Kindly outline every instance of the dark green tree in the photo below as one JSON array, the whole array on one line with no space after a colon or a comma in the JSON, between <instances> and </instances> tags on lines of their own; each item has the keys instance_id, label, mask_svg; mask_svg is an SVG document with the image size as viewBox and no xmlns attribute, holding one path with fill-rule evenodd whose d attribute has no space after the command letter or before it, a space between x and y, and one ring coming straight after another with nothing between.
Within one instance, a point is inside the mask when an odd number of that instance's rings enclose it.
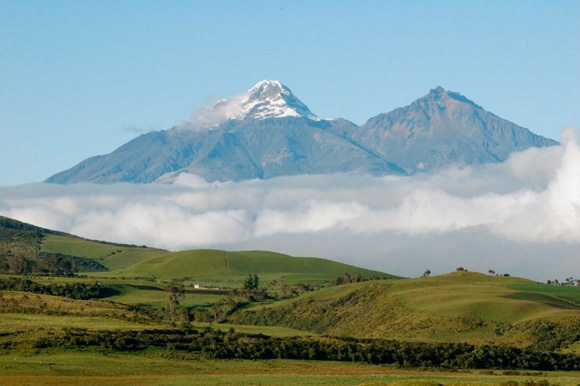
<instances>
[{"instance_id":1,"label":"dark green tree","mask_svg":"<svg viewBox=\"0 0 580 386\"><path fill-rule=\"evenodd\" d=\"M255 274L249 274L247 278L244 280L244 284L243 288L247 290L251 290L256 289L259 287L259 277Z\"/></svg>"},{"instance_id":2,"label":"dark green tree","mask_svg":"<svg viewBox=\"0 0 580 386\"><path fill-rule=\"evenodd\" d=\"M167 320L173 320L175 317L176 312L175 312L180 300L184 298L185 294L184 287L185 286L181 285L170 284L165 287L165 289L168 293L168 297L166 301L165 310L165 316Z\"/></svg>"}]
</instances>

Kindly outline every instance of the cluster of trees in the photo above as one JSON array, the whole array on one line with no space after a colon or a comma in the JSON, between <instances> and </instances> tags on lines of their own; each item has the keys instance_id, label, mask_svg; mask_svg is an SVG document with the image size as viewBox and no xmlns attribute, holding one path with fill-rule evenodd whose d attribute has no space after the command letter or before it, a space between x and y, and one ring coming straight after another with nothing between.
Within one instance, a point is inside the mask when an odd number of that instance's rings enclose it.
<instances>
[{"instance_id":1,"label":"cluster of trees","mask_svg":"<svg viewBox=\"0 0 580 386\"><path fill-rule=\"evenodd\" d=\"M373 274L371 274L367 280L365 278L358 274L353 277L350 276L350 274L345 272L342 276L338 276L336 279L332 280L326 284L326 287L330 287L334 286L347 284L361 282L379 280L385 280L388 279L384 276L380 278Z\"/></svg>"},{"instance_id":2,"label":"cluster of trees","mask_svg":"<svg viewBox=\"0 0 580 386\"><path fill-rule=\"evenodd\" d=\"M27 259L21 254L12 257L9 250L8 253L0 255L0 273L23 274L49 274L61 276L73 276L76 267L74 263L61 257L53 256L43 259L37 260Z\"/></svg>"},{"instance_id":3,"label":"cluster of trees","mask_svg":"<svg viewBox=\"0 0 580 386\"><path fill-rule=\"evenodd\" d=\"M27 258L21 253L13 254L11 250L0 253L0 273L16 274L21 275L31 274L36 275L69 276L74 276L75 272L88 272L107 271L108 269L99 263L90 259L66 255L42 252L38 253L37 258Z\"/></svg>"},{"instance_id":4,"label":"cluster of trees","mask_svg":"<svg viewBox=\"0 0 580 386\"><path fill-rule=\"evenodd\" d=\"M575 279L572 277L568 277L563 280L564 281L560 281L557 279L552 279L554 280L548 279L546 282L547 284L552 285L573 286L580 286L580 279Z\"/></svg>"},{"instance_id":5,"label":"cluster of trees","mask_svg":"<svg viewBox=\"0 0 580 386\"><path fill-rule=\"evenodd\" d=\"M544 350L555 350L562 349L580 340L580 317L562 319L557 322L546 320L536 320L523 323L517 326L518 328L529 331L534 340L533 346L537 349Z\"/></svg>"},{"instance_id":6,"label":"cluster of trees","mask_svg":"<svg viewBox=\"0 0 580 386\"><path fill-rule=\"evenodd\" d=\"M111 295L111 290L97 283L91 284L80 283L54 284L45 285L26 279L9 277L11 278L0 279L0 290L25 292L39 294L58 296L82 300L95 299L105 297Z\"/></svg>"},{"instance_id":7,"label":"cluster of trees","mask_svg":"<svg viewBox=\"0 0 580 386\"><path fill-rule=\"evenodd\" d=\"M258 289L259 287L259 277L255 274L249 274L247 278L244 280L243 289L248 290Z\"/></svg>"},{"instance_id":8,"label":"cluster of trees","mask_svg":"<svg viewBox=\"0 0 580 386\"><path fill-rule=\"evenodd\" d=\"M516 369L543 370L580 370L580 356L569 354L520 349L504 346L476 346L460 343L432 343L404 342L331 337L300 337L274 338L261 335L249 335L236 333L232 331L226 334L206 329L154 330L130 331L98 331L75 329L69 329L62 334L46 336L35 341L34 346L38 348L48 347L81 348L92 346L118 350L143 350L149 348L162 348L174 351L182 351L209 359L219 358L224 359L236 358L243 359L301 359L364 362L374 364L392 364L403 367Z\"/></svg>"}]
</instances>

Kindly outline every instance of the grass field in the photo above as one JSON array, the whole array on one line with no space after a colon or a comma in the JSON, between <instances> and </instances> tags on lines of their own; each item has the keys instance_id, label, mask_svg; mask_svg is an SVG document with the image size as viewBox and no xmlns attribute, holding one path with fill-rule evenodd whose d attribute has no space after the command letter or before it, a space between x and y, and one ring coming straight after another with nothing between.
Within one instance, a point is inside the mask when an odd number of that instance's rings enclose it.
<instances>
[{"instance_id":1,"label":"grass field","mask_svg":"<svg viewBox=\"0 0 580 386\"><path fill-rule=\"evenodd\" d=\"M286 360L250 361L239 360L217 361L192 361L150 356L86 353L53 353L27 356L17 355L0 356L0 385L80 385L84 386L97 385L200 385L208 386L227 385L285 385L308 386L332 385L341 386L394 384L398 386L436 386L427 382L453 386L499 385L509 380L520 383L531 380L547 380L550 384L569 385L577 385L580 380L580 373L572 372L565 373L557 372L545 373L541 376L507 376L496 370L493 375L481 373L477 371L459 373L393 369L389 367L343 362L292 361Z\"/></svg>"},{"instance_id":2,"label":"grass field","mask_svg":"<svg viewBox=\"0 0 580 386\"><path fill-rule=\"evenodd\" d=\"M41 251L49 253L56 253L93 259L111 270L121 269L152 257L162 255L168 253L165 251L151 248L129 247L125 247L107 244L88 240L80 238L55 235L47 235L42 239Z\"/></svg>"},{"instance_id":3,"label":"grass field","mask_svg":"<svg viewBox=\"0 0 580 386\"><path fill-rule=\"evenodd\" d=\"M514 284L508 285L508 287L519 291L536 293L544 295L553 296L569 301L580 304L580 287L570 286L560 286L544 284L532 283L526 283L524 284Z\"/></svg>"},{"instance_id":4,"label":"grass field","mask_svg":"<svg viewBox=\"0 0 580 386\"><path fill-rule=\"evenodd\" d=\"M33 331L39 329L58 328L56 329L69 328L83 328L100 330L123 329L131 329L150 328L150 326L114 319L108 317L82 316L56 316L28 314L0 314L0 332L29 331Z\"/></svg>"},{"instance_id":5,"label":"grass field","mask_svg":"<svg viewBox=\"0 0 580 386\"><path fill-rule=\"evenodd\" d=\"M163 286L157 286L146 283L146 287L159 288L159 290L141 289L131 285L119 284L112 284L111 287L120 291L121 294L105 298L105 300L126 304L133 305L141 303L146 303L158 308L164 307L166 300L168 296L167 292L163 290ZM222 295L218 295L204 294L200 291L199 293L186 293L184 299L180 300L180 304L185 307L204 306L214 304L218 300L227 296L226 294ZM115 282L118 283L117 279Z\"/></svg>"},{"instance_id":6,"label":"grass field","mask_svg":"<svg viewBox=\"0 0 580 386\"><path fill-rule=\"evenodd\" d=\"M102 273L101 276L148 277L156 277L160 279L171 279L189 277L195 280L235 287L240 286L247 274L258 274L263 284L283 276L285 281L289 283L304 282L317 282L322 283L336 278L346 272L353 276L358 274L367 278L371 275L395 277L386 273L364 269L324 259L295 257L272 252L256 251L230 252L217 250L190 250L153 257L124 269L109 273Z\"/></svg>"},{"instance_id":7,"label":"grass field","mask_svg":"<svg viewBox=\"0 0 580 386\"><path fill-rule=\"evenodd\" d=\"M507 277L498 277L470 272L455 272L450 274L427 278L407 280L393 284L391 293L402 297L409 309L419 312L427 312L437 316L452 317L466 316L488 321L507 323L516 323L534 319L571 317L580 315L580 308L563 299L549 296L558 296L559 291L548 292L551 286L545 285L540 285L526 279ZM543 297L533 296L532 292L525 292L531 289L542 289L547 291Z\"/></svg>"}]
</instances>

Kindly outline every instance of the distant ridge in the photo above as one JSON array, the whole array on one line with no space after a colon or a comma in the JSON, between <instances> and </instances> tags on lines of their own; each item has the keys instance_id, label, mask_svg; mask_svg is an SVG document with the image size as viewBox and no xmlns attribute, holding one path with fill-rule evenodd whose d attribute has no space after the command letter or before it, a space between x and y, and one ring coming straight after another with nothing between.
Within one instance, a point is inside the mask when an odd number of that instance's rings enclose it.
<instances>
[{"instance_id":1,"label":"distant ridge","mask_svg":"<svg viewBox=\"0 0 580 386\"><path fill-rule=\"evenodd\" d=\"M262 81L244 94L221 100L204 110L189 123L167 130L146 133L125 144L110 154L92 157L67 170L49 177L45 182L66 184L80 182L112 183L117 182L147 183L171 181L181 173L191 173L202 177L208 181L238 181L250 179L265 179L281 176L309 174L358 173L374 175L407 175L419 172L435 172L441 168L504 161L512 152L534 147L555 146L557 142L534 134L528 130L496 116L460 94L437 87L410 105L373 117L361 126L340 118L334 119L320 119L284 85L277 81Z\"/></svg>"}]
</instances>

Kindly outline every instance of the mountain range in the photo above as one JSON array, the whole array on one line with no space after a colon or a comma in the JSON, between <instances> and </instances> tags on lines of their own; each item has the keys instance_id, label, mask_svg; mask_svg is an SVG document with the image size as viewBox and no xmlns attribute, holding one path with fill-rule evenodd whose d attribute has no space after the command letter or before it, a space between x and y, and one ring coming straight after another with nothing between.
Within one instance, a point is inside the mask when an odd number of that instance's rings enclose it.
<instances>
[{"instance_id":1,"label":"mountain range","mask_svg":"<svg viewBox=\"0 0 580 386\"><path fill-rule=\"evenodd\" d=\"M287 175L347 173L362 173L374 175L409 175L418 172L434 172L454 165L461 166L504 161L512 152L534 147L554 146L558 143L494 115L460 94L438 87L409 105L371 118L364 124L359 126L343 118L323 119L318 117L285 86L277 81L262 81L245 93L221 100L200 112L192 121L166 130L149 132L130 141L109 154L88 158L72 168L51 176L46 182L64 184L82 182L110 183L119 182L145 183L169 182L183 172L200 176L208 181L238 181L250 179L265 179Z\"/></svg>"}]
</instances>

